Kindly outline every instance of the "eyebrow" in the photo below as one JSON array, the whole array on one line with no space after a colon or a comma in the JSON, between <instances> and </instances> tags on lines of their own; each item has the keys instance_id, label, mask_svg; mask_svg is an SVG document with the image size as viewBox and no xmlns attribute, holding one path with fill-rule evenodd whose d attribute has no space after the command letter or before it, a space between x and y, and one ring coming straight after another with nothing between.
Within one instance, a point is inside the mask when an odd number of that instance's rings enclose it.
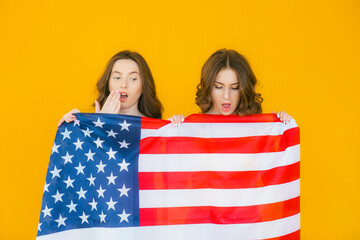
<instances>
[{"instance_id":1,"label":"eyebrow","mask_svg":"<svg viewBox=\"0 0 360 240\"><path fill-rule=\"evenodd\" d=\"M215 80L215 83L219 84L224 85L224 83L219 82ZM238 82L234 83L230 84L232 85L235 85L240 83Z\"/></svg>"},{"instance_id":2,"label":"eyebrow","mask_svg":"<svg viewBox=\"0 0 360 240\"><path fill-rule=\"evenodd\" d=\"M132 71L134 72L130 72L129 74L134 74L132 73L140 74L136 71ZM117 71L112 72L115 73L122 75L122 73Z\"/></svg>"}]
</instances>

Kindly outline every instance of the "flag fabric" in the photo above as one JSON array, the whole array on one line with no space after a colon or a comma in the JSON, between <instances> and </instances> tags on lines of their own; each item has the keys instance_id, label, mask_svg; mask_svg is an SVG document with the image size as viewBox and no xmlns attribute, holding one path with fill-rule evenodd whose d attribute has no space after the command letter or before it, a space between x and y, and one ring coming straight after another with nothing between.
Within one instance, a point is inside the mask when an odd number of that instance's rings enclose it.
<instances>
[{"instance_id":1,"label":"flag fabric","mask_svg":"<svg viewBox=\"0 0 360 240\"><path fill-rule=\"evenodd\" d=\"M283 239L300 239L300 146L299 129L294 120L287 124L281 123L274 114L261 114L242 117L199 114L194 114L187 117L180 127L173 127L169 121L141 117L111 114L98 114L78 113L75 122L62 124L58 129L51 152L49 165L45 183L37 235L38 240L71 239L123 239L136 240L157 239L162 240L173 239L220 240L235 239Z\"/></svg>"}]
</instances>

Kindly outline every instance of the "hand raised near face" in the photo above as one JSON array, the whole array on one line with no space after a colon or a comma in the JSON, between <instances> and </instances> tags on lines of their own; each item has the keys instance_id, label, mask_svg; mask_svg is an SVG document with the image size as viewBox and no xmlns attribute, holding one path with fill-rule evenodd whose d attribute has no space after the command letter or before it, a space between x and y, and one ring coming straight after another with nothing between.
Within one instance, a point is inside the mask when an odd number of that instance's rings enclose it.
<instances>
[{"instance_id":1,"label":"hand raised near face","mask_svg":"<svg viewBox=\"0 0 360 240\"><path fill-rule=\"evenodd\" d=\"M95 113L106 113L117 114L120 112L121 106L120 98L120 94L117 89L116 91L111 91L104 104L100 110L100 105L98 101L96 99L95 102Z\"/></svg>"}]
</instances>

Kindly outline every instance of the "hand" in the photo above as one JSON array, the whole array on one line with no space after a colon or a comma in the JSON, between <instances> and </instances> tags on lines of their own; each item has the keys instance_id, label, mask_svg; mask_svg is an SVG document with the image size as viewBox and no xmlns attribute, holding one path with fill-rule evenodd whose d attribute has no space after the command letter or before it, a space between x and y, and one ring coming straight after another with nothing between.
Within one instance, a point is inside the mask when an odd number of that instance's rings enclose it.
<instances>
[{"instance_id":1,"label":"hand","mask_svg":"<svg viewBox=\"0 0 360 240\"><path fill-rule=\"evenodd\" d=\"M121 106L120 97L118 90L114 91L111 91L111 92L107 98L101 110L100 111L100 106L99 102L95 100L95 113L105 113L118 114L120 111Z\"/></svg>"},{"instance_id":2,"label":"hand","mask_svg":"<svg viewBox=\"0 0 360 240\"><path fill-rule=\"evenodd\" d=\"M279 112L276 113L278 114L276 114L279 119L285 124L289 123L291 119L293 119L290 115L283 111Z\"/></svg>"},{"instance_id":3,"label":"hand","mask_svg":"<svg viewBox=\"0 0 360 240\"><path fill-rule=\"evenodd\" d=\"M65 120L68 124L69 123L75 120L76 118L76 116L72 114L77 113L81 112L77 109L74 109L72 110L68 113L64 115L62 119L59 121L58 126L59 127Z\"/></svg>"},{"instance_id":4,"label":"hand","mask_svg":"<svg viewBox=\"0 0 360 240\"><path fill-rule=\"evenodd\" d=\"M172 124L172 126L176 126L180 127L181 123L183 122L185 118L184 115L174 115L167 120L170 120Z\"/></svg>"}]
</instances>

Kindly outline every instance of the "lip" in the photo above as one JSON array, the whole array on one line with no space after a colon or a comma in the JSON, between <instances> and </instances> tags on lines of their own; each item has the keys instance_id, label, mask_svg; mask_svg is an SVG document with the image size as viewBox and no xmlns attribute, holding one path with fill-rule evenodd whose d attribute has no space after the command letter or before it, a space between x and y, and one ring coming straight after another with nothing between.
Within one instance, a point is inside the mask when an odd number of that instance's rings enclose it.
<instances>
[{"instance_id":1,"label":"lip","mask_svg":"<svg viewBox=\"0 0 360 240\"><path fill-rule=\"evenodd\" d=\"M222 105L221 103L222 109L225 113L226 112L230 111L231 107L231 104L229 103L223 103Z\"/></svg>"},{"instance_id":2,"label":"lip","mask_svg":"<svg viewBox=\"0 0 360 240\"><path fill-rule=\"evenodd\" d=\"M128 94L125 92L120 92L119 95L120 93L120 98L118 99L122 102L125 102L128 98ZM124 96L125 93L126 96Z\"/></svg>"}]
</instances>

